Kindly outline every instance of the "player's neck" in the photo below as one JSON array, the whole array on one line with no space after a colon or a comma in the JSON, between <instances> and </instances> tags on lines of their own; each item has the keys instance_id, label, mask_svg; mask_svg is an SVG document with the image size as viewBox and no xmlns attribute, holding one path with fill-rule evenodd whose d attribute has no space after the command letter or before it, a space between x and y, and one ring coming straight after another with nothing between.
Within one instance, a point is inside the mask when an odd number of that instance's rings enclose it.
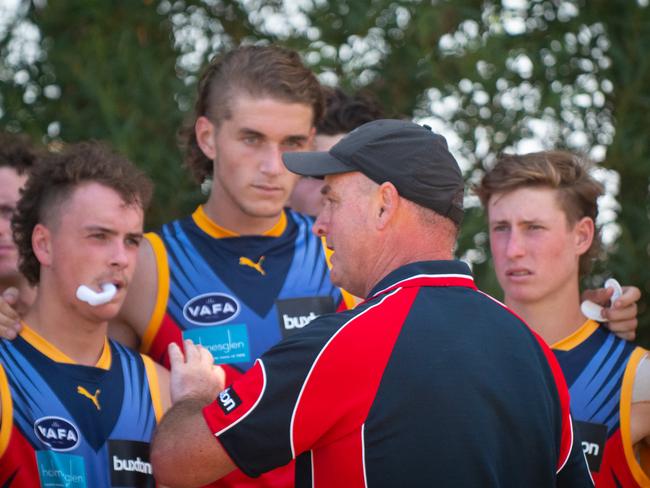
<instances>
[{"instance_id":1,"label":"player's neck","mask_svg":"<svg viewBox=\"0 0 650 488\"><path fill-rule=\"evenodd\" d=\"M23 319L28 326L44 339L78 364L93 366L97 363L103 351L107 332L107 322L96 322L82 316L70 306L63 303L51 294L42 293L42 286L37 295L34 303Z\"/></svg>"},{"instance_id":2,"label":"player's neck","mask_svg":"<svg viewBox=\"0 0 650 488\"><path fill-rule=\"evenodd\" d=\"M580 311L579 291L577 285L564 290L558 290L540 300L527 302L513 300L506 296L505 304L522 317L527 324L544 339L547 344L551 345L570 335L581 327L587 318Z\"/></svg>"},{"instance_id":3,"label":"player's neck","mask_svg":"<svg viewBox=\"0 0 650 488\"><path fill-rule=\"evenodd\" d=\"M229 205L211 194L210 197L203 207L205 213L208 218L221 227L229 231L242 236L259 235L263 235L274 227L279 221L282 213L268 217L257 217L246 214L238 207L234 205Z\"/></svg>"}]
</instances>

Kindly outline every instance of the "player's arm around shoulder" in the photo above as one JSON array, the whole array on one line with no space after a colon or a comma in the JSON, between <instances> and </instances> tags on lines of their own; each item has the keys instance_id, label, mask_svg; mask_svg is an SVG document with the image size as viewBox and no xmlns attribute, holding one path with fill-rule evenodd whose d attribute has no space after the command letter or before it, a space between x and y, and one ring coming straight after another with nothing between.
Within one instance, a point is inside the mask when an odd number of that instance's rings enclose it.
<instances>
[{"instance_id":1,"label":"player's arm around shoulder","mask_svg":"<svg viewBox=\"0 0 650 488\"><path fill-rule=\"evenodd\" d=\"M605 325L615 334L619 337L632 342L636 336L638 325L638 308L637 304L641 298L641 294L640 289L634 286L623 286L621 296L612 302L613 288L602 288L585 290L582 295L581 300L589 300L603 307L602 315L606 320Z\"/></svg>"},{"instance_id":2,"label":"player's arm around shoulder","mask_svg":"<svg viewBox=\"0 0 650 488\"><path fill-rule=\"evenodd\" d=\"M137 349L148 326L156 304L158 281L156 256L148 239L143 239L139 248L136 268L132 279L129 285L127 295L118 316L109 322L109 336L126 346Z\"/></svg>"}]
</instances>

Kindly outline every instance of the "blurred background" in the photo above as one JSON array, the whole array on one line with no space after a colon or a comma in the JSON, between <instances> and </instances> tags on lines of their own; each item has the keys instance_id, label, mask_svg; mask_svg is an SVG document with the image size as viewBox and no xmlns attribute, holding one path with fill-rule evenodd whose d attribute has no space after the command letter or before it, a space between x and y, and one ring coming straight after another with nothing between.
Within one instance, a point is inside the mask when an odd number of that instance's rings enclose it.
<instances>
[{"instance_id":1,"label":"blurred background","mask_svg":"<svg viewBox=\"0 0 650 488\"><path fill-rule=\"evenodd\" d=\"M0 0L0 130L25 133L50 146L90 138L108 141L152 176L157 190L147 222L149 229L191 211L203 198L182 167L176 132L192 110L195 86L202 65L215 54L239 43L280 43L299 51L324 84L373 94L389 114L406 116L428 124L447 137L471 187L500 152L563 148L586 154L598 163L594 175L606 185L607 194L600 201L600 221L606 253L586 285L600 286L609 275L641 289L639 342L650 347L650 316L646 303L650 290L650 12L649 0L505 0L501 1L443 0L236 0L110 0ZM468 211L456 254L471 264L481 288L498 297L502 296L492 272L485 220L477 201L468 189L466 200Z\"/></svg>"}]
</instances>

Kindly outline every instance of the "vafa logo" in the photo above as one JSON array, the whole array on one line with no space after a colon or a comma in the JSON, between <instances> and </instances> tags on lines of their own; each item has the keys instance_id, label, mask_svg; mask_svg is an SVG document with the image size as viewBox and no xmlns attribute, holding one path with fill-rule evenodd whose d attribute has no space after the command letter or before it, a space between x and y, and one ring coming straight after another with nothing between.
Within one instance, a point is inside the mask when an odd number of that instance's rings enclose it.
<instances>
[{"instance_id":1,"label":"vafa logo","mask_svg":"<svg viewBox=\"0 0 650 488\"><path fill-rule=\"evenodd\" d=\"M207 293L192 298L183 306L183 316L190 322L197 325L215 325L227 322L237 317L240 311L240 305L234 298L228 295L220 293Z\"/></svg>"},{"instance_id":2,"label":"vafa logo","mask_svg":"<svg viewBox=\"0 0 650 488\"><path fill-rule=\"evenodd\" d=\"M51 416L52 417L43 417L35 421L34 426L34 432L39 440L54 451L68 451L77 447L79 443L79 432L76 426L63 418Z\"/></svg>"}]
</instances>

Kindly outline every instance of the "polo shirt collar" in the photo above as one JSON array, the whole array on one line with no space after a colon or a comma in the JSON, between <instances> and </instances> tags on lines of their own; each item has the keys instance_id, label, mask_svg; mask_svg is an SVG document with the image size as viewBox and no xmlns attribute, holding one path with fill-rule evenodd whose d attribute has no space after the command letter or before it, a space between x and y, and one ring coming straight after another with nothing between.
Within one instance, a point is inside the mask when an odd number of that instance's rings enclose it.
<instances>
[{"instance_id":1,"label":"polo shirt collar","mask_svg":"<svg viewBox=\"0 0 650 488\"><path fill-rule=\"evenodd\" d=\"M472 275L469 267L466 263L456 260L441 260L439 261L423 261L411 263L396 269L381 280L373 288L367 298L370 299L393 290L399 287L420 286L462 286L476 289Z\"/></svg>"}]
</instances>

